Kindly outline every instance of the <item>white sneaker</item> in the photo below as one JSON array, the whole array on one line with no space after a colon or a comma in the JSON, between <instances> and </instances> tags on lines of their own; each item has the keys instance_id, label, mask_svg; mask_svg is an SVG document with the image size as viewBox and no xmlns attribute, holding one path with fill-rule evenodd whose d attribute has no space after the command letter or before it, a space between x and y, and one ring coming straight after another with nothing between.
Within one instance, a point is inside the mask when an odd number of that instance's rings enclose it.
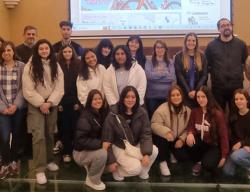
<instances>
[{"instance_id":1,"label":"white sneaker","mask_svg":"<svg viewBox=\"0 0 250 192\"><path fill-rule=\"evenodd\" d=\"M59 167L56 163L52 162L47 165L47 169L50 171L58 171L59 169Z\"/></svg>"},{"instance_id":2,"label":"white sneaker","mask_svg":"<svg viewBox=\"0 0 250 192\"><path fill-rule=\"evenodd\" d=\"M66 164L67 163L71 162L71 156L69 155L65 155L63 156L63 160Z\"/></svg>"},{"instance_id":3,"label":"white sneaker","mask_svg":"<svg viewBox=\"0 0 250 192\"><path fill-rule=\"evenodd\" d=\"M119 181L123 181L124 179L124 177L119 175L120 174L116 171L112 173L113 177L114 180Z\"/></svg>"},{"instance_id":4,"label":"white sneaker","mask_svg":"<svg viewBox=\"0 0 250 192\"><path fill-rule=\"evenodd\" d=\"M139 174L139 178L143 179L144 180L149 179L149 174L147 173L142 172Z\"/></svg>"},{"instance_id":5,"label":"white sneaker","mask_svg":"<svg viewBox=\"0 0 250 192\"><path fill-rule=\"evenodd\" d=\"M174 155L171 153L170 154L170 162L174 164L176 164L178 162Z\"/></svg>"},{"instance_id":6,"label":"white sneaker","mask_svg":"<svg viewBox=\"0 0 250 192\"><path fill-rule=\"evenodd\" d=\"M103 190L107 187L105 185L101 180L99 184L94 184L88 177L87 175L86 179L85 184L90 187L96 190Z\"/></svg>"},{"instance_id":7,"label":"white sneaker","mask_svg":"<svg viewBox=\"0 0 250 192\"><path fill-rule=\"evenodd\" d=\"M161 163L160 161L159 168L160 166L160 171L163 176L170 176L171 174L168 166L166 161L162 161Z\"/></svg>"},{"instance_id":8,"label":"white sneaker","mask_svg":"<svg viewBox=\"0 0 250 192\"><path fill-rule=\"evenodd\" d=\"M47 179L44 172L38 172L40 173L36 173L36 182L41 185L46 184L47 183Z\"/></svg>"}]
</instances>

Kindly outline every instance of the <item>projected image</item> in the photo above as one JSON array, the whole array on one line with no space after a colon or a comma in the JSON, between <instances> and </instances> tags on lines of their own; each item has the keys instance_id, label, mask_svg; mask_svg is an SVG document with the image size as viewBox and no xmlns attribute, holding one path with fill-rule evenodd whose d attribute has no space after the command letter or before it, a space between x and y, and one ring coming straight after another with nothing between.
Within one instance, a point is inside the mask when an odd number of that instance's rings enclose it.
<instances>
[{"instance_id":1,"label":"projected image","mask_svg":"<svg viewBox=\"0 0 250 192\"><path fill-rule=\"evenodd\" d=\"M81 0L81 9L86 11L97 10L157 10L162 9L166 10L181 9L181 0L160 0L156 1L146 0Z\"/></svg>"},{"instance_id":2,"label":"projected image","mask_svg":"<svg viewBox=\"0 0 250 192\"><path fill-rule=\"evenodd\" d=\"M140 34L140 35L171 34L184 34L191 31L199 32L204 34L211 33L217 33L216 23L221 17L231 18L231 0L70 0L70 17L72 22L74 23L73 28L73 35L80 36L84 33L84 36L103 36Z\"/></svg>"}]
</instances>

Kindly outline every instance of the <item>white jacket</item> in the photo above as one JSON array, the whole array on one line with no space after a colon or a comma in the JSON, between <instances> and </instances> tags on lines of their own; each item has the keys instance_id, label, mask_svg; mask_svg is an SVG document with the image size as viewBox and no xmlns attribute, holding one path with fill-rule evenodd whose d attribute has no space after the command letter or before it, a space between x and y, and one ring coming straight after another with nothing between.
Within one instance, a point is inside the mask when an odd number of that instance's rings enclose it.
<instances>
[{"instance_id":1,"label":"white jacket","mask_svg":"<svg viewBox=\"0 0 250 192\"><path fill-rule=\"evenodd\" d=\"M36 87L35 83L32 78L31 65L31 61L30 61L25 65L23 74L22 79L23 90L23 94L26 100L31 104L36 107L39 107L46 101L44 100L52 102L53 106L57 106L61 100L64 94L64 76L61 68L59 64L57 62L58 71L58 75L57 79L53 82L52 83L51 76L51 72L49 64L49 59L47 62L43 61L44 75L43 73L44 80L44 84L43 86L40 82Z\"/></svg>"},{"instance_id":2,"label":"white jacket","mask_svg":"<svg viewBox=\"0 0 250 192\"><path fill-rule=\"evenodd\" d=\"M79 76L78 77L76 82L78 98L81 103L81 104L85 106L87 99L88 94L92 89L96 89L100 91L103 95L104 94L103 87L103 80L106 69L103 65L99 64L98 64L96 69L94 70L91 68L89 68L89 74L90 72L89 78L88 80L84 80L83 77Z\"/></svg>"},{"instance_id":3,"label":"white jacket","mask_svg":"<svg viewBox=\"0 0 250 192\"><path fill-rule=\"evenodd\" d=\"M145 73L143 69L139 64L135 63L134 63L130 69L129 71L128 84L129 85L134 86L137 90L139 94L140 100L140 104L143 105L144 103L144 99L146 88L147 82ZM104 91L107 101L109 105L113 105L117 103L119 100L119 94L117 86L116 76L115 69L113 66L114 65L110 65L105 74L103 84Z\"/></svg>"}]
</instances>

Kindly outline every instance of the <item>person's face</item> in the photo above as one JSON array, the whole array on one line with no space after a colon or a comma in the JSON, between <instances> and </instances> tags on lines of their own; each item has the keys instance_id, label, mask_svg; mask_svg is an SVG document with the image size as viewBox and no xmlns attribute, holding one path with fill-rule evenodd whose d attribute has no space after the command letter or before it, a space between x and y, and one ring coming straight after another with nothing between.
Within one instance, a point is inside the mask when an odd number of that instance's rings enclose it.
<instances>
[{"instance_id":1,"label":"person's face","mask_svg":"<svg viewBox=\"0 0 250 192\"><path fill-rule=\"evenodd\" d=\"M109 47L103 47L101 50L101 54L106 57L110 54L111 50Z\"/></svg>"},{"instance_id":2,"label":"person's face","mask_svg":"<svg viewBox=\"0 0 250 192\"><path fill-rule=\"evenodd\" d=\"M220 34L225 37L229 37L233 34L232 27L232 23L231 25L230 21L226 20L222 20L220 21L219 30Z\"/></svg>"},{"instance_id":3,"label":"person's face","mask_svg":"<svg viewBox=\"0 0 250 192\"><path fill-rule=\"evenodd\" d=\"M155 50L156 56L161 57L163 57L166 51L165 47L161 44L159 43L157 43L155 47Z\"/></svg>"},{"instance_id":4,"label":"person's face","mask_svg":"<svg viewBox=\"0 0 250 192\"><path fill-rule=\"evenodd\" d=\"M197 42L196 43L196 39L195 36L191 35L189 37L188 35L186 42L186 46L188 50L193 50L191 51L195 50Z\"/></svg>"},{"instance_id":5,"label":"person's face","mask_svg":"<svg viewBox=\"0 0 250 192\"><path fill-rule=\"evenodd\" d=\"M70 61L72 59L73 53L72 49L69 47L67 47L63 49L63 57L66 61Z\"/></svg>"},{"instance_id":6,"label":"person's face","mask_svg":"<svg viewBox=\"0 0 250 192\"><path fill-rule=\"evenodd\" d=\"M3 60L9 62L7 61L12 61L14 56L14 52L11 46L9 45L7 45L4 50L2 54L2 56Z\"/></svg>"},{"instance_id":7,"label":"person's face","mask_svg":"<svg viewBox=\"0 0 250 192\"><path fill-rule=\"evenodd\" d=\"M24 39L26 44L27 43L29 45L33 45L35 43L37 32L35 29L29 29L31 30L27 30L24 34Z\"/></svg>"},{"instance_id":8,"label":"person's face","mask_svg":"<svg viewBox=\"0 0 250 192\"><path fill-rule=\"evenodd\" d=\"M67 40L70 39L72 31L71 27L69 26L62 26L61 29L61 34L64 40L65 39Z\"/></svg>"},{"instance_id":9,"label":"person's face","mask_svg":"<svg viewBox=\"0 0 250 192\"><path fill-rule=\"evenodd\" d=\"M128 46L131 52L136 52L139 48L139 44L138 40L134 39L128 42Z\"/></svg>"},{"instance_id":10,"label":"person's face","mask_svg":"<svg viewBox=\"0 0 250 192\"><path fill-rule=\"evenodd\" d=\"M134 92L133 91L129 91L126 96L124 100L124 105L128 108L126 109L130 109L131 110L134 106L136 103L136 96Z\"/></svg>"},{"instance_id":11,"label":"person's face","mask_svg":"<svg viewBox=\"0 0 250 192\"><path fill-rule=\"evenodd\" d=\"M182 96L179 90L178 89L174 89L174 91L173 89L170 95L170 100L173 105L178 106L179 106L182 101Z\"/></svg>"},{"instance_id":12,"label":"person's face","mask_svg":"<svg viewBox=\"0 0 250 192\"><path fill-rule=\"evenodd\" d=\"M98 111L102 106L103 105L103 101L101 96L99 95L101 94L95 94L93 97L91 104L91 106L93 109Z\"/></svg>"},{"instance_id":13,"label":"person's face","mask_svg":"<svg viewBox=\"0 0 250 192\"><path fill-rule=\"evenodd\" d=\"M119 48L121 49L118 49L115 53L115 59L118 64L123 65L126 63L126 58L127 60L126 55L123 49Z\"/></svg>"},{"instance_id":14,"label":"person's face","mask_svg":"<svg viewBox=\"0 0 250 192\"><path fill-rule=\"evenodd\" d=\"M97 58L95 54L91 51L90 51L86 53L85 57L85 61L89 67L94 69L95 67L96 69L97 62Z\"/></svg>"},{"instance_id":15,"label":"person's face","mask_svg":"<svg viewBox=\"0 0 250 192\"><path fill-rule=\"evenodd\" d=\"M239 110L243 110L247 108L248 102L246 98L243 94L237 93L236 93L234 98L235 104Z\"/></svg>"},{"instance_id":16,"label":"person's face","mask_svg":"<svg viewBox=\"0 0 250 192\"><path fill-rule=\"evenodd\" d=\"M43 59L47 59L50 54L50 48L48 44L47 43L43 43L41 44L40 44L38 48L38 52L39 56Z\"/></svg>"},{"instance_id":17,"label":"person's face","mask_svg":"<svg viewBox=\"0 0 250 192\"><path fill-rule=\"evenodd\" d=\"M206 96L204 92L200 91L198 91L196 97L197 101L201 108L202 107L203 108L207 106L208 101Z\"/></svg>"}]
</instances>

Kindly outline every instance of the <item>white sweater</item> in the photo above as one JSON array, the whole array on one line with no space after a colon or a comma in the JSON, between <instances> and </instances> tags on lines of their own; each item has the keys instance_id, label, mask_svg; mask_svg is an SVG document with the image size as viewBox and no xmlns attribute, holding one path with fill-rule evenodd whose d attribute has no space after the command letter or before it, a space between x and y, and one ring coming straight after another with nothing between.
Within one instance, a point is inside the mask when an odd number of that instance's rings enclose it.
<instances>
[{"instance_id":1,"label":"white sweater","mask_svg":"<svg viewBox=\"0 0 250 192\"><path fill-rule=\"evenodd\" d=\"M120 97L118 91L116 77L115 68L112 66L114 65L110 65L105 74L103 84L104 91L107 101L109 105L113 105L117 103L118 102ZM147 82L145 73L143 69L139 64L135 63L134 63L130 69L129 71L128 84L129 85L134 86L137 90L139 94L140 100L140 104L143 105L144 103L144 99L146 88L146 86Z\"/></svg>"},{"instance_id":2,"label":"white sweater","mask_svg":"<svg viewBox=\"0 0 250 192\"><path fill-rule=\"evenodd\" d=\"M88 94L92 89L96 89L100 91L103 95L104 94L103 87L103 80L106 69L103 65L99 64L98 64L96 69L94 70L91 68L89 68L89 74L90 72L89 78L88 80L84 80L83 77L79 76L78 76L76 84L77 86L77 90L78 98L81 103L81 104L85 106L87 99Z\"/></svg>"}]
</instances>

